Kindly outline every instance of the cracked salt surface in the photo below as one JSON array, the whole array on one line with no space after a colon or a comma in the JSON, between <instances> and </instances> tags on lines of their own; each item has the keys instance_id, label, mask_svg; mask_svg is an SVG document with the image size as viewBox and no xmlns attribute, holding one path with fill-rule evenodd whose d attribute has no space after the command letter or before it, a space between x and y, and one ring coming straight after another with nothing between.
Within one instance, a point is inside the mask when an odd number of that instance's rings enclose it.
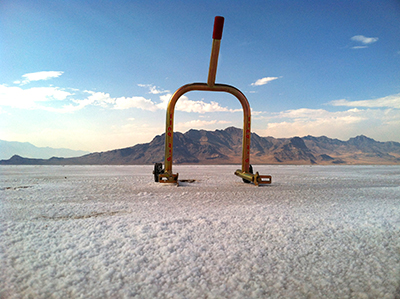
<instances>
[{"instance_id":1,"label":"cracked salt surface","mask_svg":"<svg viewBox=\"0 0 400 299\"><path fill-rule=\"evenodd\" d=\"M0 166L0 298L355 298L400 298L400 166L255 166L256 171L273 176L273 185L258 187L242 183L233 173L237 166L174 166L182 179L196 179L194 183L186 183L179 187L165 186L153 182L152 166Z\"/></svg>"}]
</instances>

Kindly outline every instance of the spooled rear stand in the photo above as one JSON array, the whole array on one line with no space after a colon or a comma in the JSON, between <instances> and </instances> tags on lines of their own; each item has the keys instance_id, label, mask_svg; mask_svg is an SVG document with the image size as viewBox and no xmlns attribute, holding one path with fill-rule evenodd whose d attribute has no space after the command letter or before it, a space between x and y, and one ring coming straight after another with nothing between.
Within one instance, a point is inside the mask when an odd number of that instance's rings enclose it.
<instances>
[{"instance_id":1,"label":"spooled rear stand","mask_svg":"<svg viewBox=\"0 0 400 299\"><path fill-rule=\"evenodd\" d=\"M208 78L207 83L197 83L187 84L179 88L173 95L170 100L167 108L166 123L165 146L165 169L162 169L162 163L156 163L153 173L155 177L156 182L178 184L178 174L173 174L172 170L173 154L173 137L174 111L176 103L181 96L190 91L201 91L224 92L230 93L240 101L243 109L243 129L242 152L242 168L233 173L242 178L244 182L251 183L257 186L267 184L271 184L271 175L259 175L259 173L253 174L252 168L250 164L251 109L247 99L241 91L232 86L224 84L216 84L215 81L220 46L224 22L224 17L216 16L214 24L213 39Z\"/></svg>"}]
</instances>

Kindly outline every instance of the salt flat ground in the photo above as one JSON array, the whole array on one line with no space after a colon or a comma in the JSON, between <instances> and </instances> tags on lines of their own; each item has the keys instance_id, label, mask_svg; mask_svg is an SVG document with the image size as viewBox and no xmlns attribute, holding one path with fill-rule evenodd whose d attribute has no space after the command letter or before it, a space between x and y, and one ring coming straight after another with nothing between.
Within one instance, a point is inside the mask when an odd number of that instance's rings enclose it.
<instances>
[{"instance_id":1,"label":"salt flat ground","mask_svg":"<svg viewBox=\"0 0 400 299\"><path fill-rule=\"evenodd\" d=\"M255 166L256 171L274 176L272 185L259 187L242 183L233 173L238 166L173 166L182 179L196 179L195 183L186 183L179 187L161 185L153 181L152 166L0 166L0 174L0 268L0 298L400 298L400 166Z\"/></svg>"}]
</instances>

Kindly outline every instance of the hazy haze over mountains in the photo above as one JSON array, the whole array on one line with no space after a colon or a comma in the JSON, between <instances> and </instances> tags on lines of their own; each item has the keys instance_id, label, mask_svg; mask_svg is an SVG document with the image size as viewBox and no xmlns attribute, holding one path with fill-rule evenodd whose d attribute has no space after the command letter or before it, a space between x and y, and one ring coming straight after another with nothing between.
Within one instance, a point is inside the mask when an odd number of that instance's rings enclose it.
<instances>
[{"instance_id":1,"label":"hazy haze over mountains","mask_svg":"<svg viewBox=\"0 0 400 299\"><path fill-rule=\"evenodd\" d=\"M76 157L84 155L90 152L78 150L74 150L62 148L37 147L30 143L26 142L22 142L8 141L0 140L0 159L8 159L14 155L17 155L29 158L47 159L55 156L58 157Z\"/></svg>"},{"instance_id":2,"label":"hazy haze over mountains","mask_svg":"<svg viewBox=\"0 0 400 299\"><path fill-rule=\"evenodd\" d=\"M362 135L345 141L329 138L325 136L317 137L312 136L285 138L262 137L252 132L251 139L251 164L258 164L380 164L400 164L400 142L379 142ZM230 127L223 130L210 131L202 130L190 130L185 133L175 132L174 136L173 153L174 163L181 164L240 164L242 153L242 130L234 127ZM164 161L164 134L155 137L150 143L140 144L131 147L103 152L93 153L79 157L73 158L29 159L17 155L8 160L1 160L0 164L7 165L17 165L21 164L30 165L113 165L150 164Z\"/></svg>"}]
</instances>

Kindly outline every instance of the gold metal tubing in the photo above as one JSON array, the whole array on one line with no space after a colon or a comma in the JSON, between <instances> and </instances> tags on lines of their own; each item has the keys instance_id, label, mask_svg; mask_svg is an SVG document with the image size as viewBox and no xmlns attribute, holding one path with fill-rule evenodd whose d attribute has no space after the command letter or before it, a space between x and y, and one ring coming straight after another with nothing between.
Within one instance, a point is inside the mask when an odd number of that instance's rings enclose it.
<instances>
[{"instance_id":1,"label":"gold metal tubing","mask_svg":"<svg viewBox=\"0 0 400 299\"><path fill-rule=\"evenodd\" d=\"M181 96L190 91L201 91L226 92L235 96L241 103L243 110L243 127L242 150L242 168L234 174L248 181L252 182L257 186L260 184L271 184L271 176L267 175L259 175L259 173L254 174L250 173L250 148L251 126L251 112L249 102L241 91L232 86L223 84L215 84L217 67L224 20L224 17L216 16L214 24L213 39L209 70L207 83L194 83L185 85L176 90L170 100L167 108L166 123L165 146L165 166L164 173L159 175L159 181L163 183L178 183L178 174L172 174L173 154L174 115L174 112L176 103Z\"/></svg>"},{"instance_id":2,"label":"gold metal tubing","mask_svg":"<svg viewBox=\"0 0 400 299\"><path fill-rule=\"evenodd\" d=\"M236 170L234 174L244 179L253 183L257 186L262 185L270 184L272 183L272 179L270 175L261 175L257 172L254 174L246 172L242 172L241 170Z\"/></svg>"},{"instance_id":3,"label":"gold metal tubing","mask_svg":"<svg viewBox=\"0 0 400 299\"><path fill-rule=\"evenodd\" d=\"M174 93L170 100L167 108L166 121L165 150L165 173L172 176L173 150L173 135L174 115L174 111L176 103L181 96L190 91L201 91L224 92L234 95L241 103L243 110L243 130L242 153L242 172L249 172L250 158L251 112L249 102L242 92L233 86L222 84L215 84L211 86L205 83L191 83L193 84L188 84L181 87Z\"/></svg>"},{"instance_id":4,"label":"gold metal tubing","mask_svg":"<svg viewBox=\"0 0 400 299\"><path fill-rule=\"evenodd\" d=\"M210 59L210 63L208 77L207 83L210 87L214 86L216 77L216 74L218 62L219 53L221 40L215 39L213 39L211 55Z\"/></svg>"},{"instance_id":5,"label":"gold metal tubing","mask_svg":"<svg viewBox=\"0 0 400 299\"><path fill-rule=\"evenodd\" d=\"M253 182L254 178L254 175L250 173L246 172L242 172L242 171L238 169L239 170L236 170L234 174L241 177L242 178L247 180L251 182Z\"/></svg>"}]
</instances>

